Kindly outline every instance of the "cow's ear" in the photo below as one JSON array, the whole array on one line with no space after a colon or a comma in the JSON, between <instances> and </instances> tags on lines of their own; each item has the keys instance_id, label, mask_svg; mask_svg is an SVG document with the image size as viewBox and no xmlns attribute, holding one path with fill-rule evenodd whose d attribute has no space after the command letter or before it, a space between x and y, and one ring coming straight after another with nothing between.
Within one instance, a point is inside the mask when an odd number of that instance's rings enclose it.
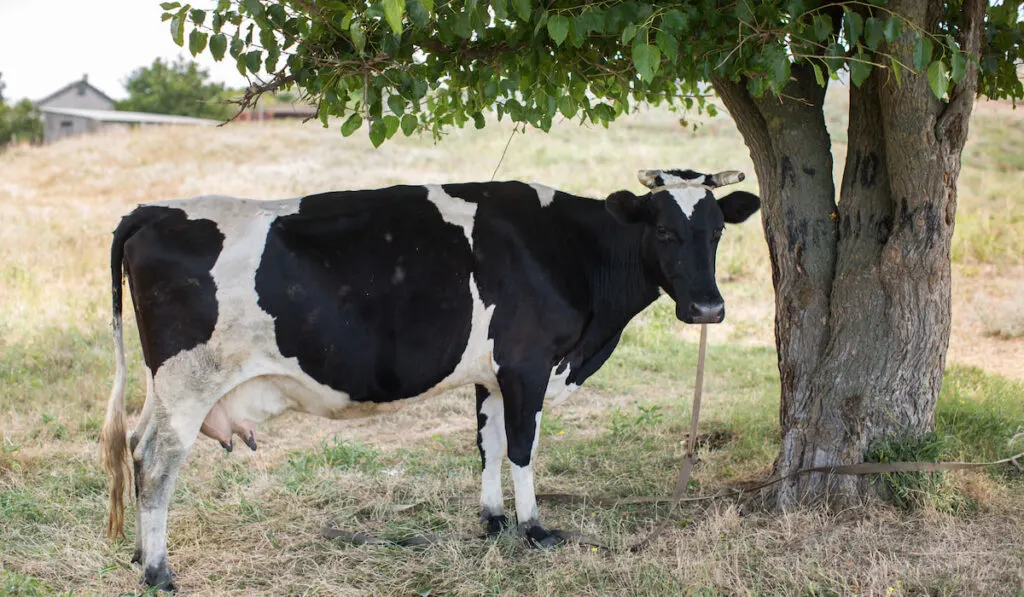
<instances>
[{"instance_id":1,"label":"cow's ear","mask_svg":"<svg viewBox=\"0 0 1024 597\"><path fill-rule=\"evenodd\" d=\"M736 191L716 201L722 212L725 222L731 224L737 224L742 222L758 211L761 205L760 199L757 196L745 191Z\"/></svg>"},{"instance_id":2,"label":"cow's ear","mask_svg":"<svg viewBox=\"0 0 1024 597\"><path fill-rule=\"evenodd\" d=\"M606 209L619 221L623 223L635 223L649 220L651 212L650 203L647 196L639 197L630 191L622 190L609 195L606 200Z\"/></svg>"}]
</instances>

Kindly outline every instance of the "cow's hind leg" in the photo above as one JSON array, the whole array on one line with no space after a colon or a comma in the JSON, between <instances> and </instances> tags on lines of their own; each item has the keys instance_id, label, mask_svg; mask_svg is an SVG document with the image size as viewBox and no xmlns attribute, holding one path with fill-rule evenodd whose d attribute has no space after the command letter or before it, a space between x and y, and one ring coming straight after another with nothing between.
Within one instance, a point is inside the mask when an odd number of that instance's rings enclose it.
<instances>
[{"instance_id":1,"label":"cow's hind leg","mask_svg":"<svg viewBox=\"0 0 1024 597\"><path fill-rule=\"evenodd\" d=\"M491 391L484 386L476 385L478 430L477 443L482 463L481 497L480 502L481 522L485 527L488 536L495 536L508 526L508 520L504 513L503 497L501 485L502 464L506 454L506 439L503 401L500 393Z\"/></svg>"},{"instance_id":2,"label":"cow's hind leg","mask_svg":"<svg viewBox=\"0 0 1024 597\"><path fill-rule=\"evenodd\" d=\"M503 365L498 373L499 383L504 404L504 411L509 461L511 461L517 519L518 525L532 546L552 547L564 542L561 538L549 532L541 526L535 491L532 463L536 455L540 432L541 411L548 380L549 366L515 366Z\"/></svg>"},{"instance_id":3,"label":"cow's hind leg","mask_svg":"<svg viewBox=\"0 0 1024 597\"><path fill-rule=\"evenodd\" d=\"M152 393L147 399L142 420L132 437L137 499L137 557L143 567L143 580L146 585L163 590L174 590L173 575L169 566L166 546L168 510L177 476L196 438L205 415L216 401L216 396L206 399L195 396L174 395L173 402L166 401L161 393Z\"/></svg>"}]
</instances>

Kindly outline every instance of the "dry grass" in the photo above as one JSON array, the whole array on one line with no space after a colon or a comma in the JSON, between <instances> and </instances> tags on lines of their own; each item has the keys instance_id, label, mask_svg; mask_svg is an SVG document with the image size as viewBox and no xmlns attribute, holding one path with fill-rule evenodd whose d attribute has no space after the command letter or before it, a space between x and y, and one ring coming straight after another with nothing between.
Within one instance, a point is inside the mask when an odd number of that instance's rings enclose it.
<instances>
[{"instance_id":1,"label":"dry grass","mask_svg":"<svg viewBox=\"0 0 1024 597\"><path fill-rule=\"evenodd\" d=\"M645 554L595 551L575 546L546 554L528 550L514 537L417 549L352 547L317 536L325 521L385 536L433 532L449 535L475 532L478 476L471 397L460 391L379 418L337 422L289 415L269 424L258 451L224 454L214 442L200 441L181 475L171 515L171 561L187 594L460 595L1024 594L1024 503L1020 478L975 474L952 477L952 487L978 507L960 518L927 507L908 515L878 505L839 513L800 511L780 516L740 512L729 502L687 506L673 529ZM95 461L95 445L111 377L108 278L109 231L135 203L211 192L269 199L337 188L489 179L511 130L507 125L453 133L438 146L425 139L397 140L374 152L365 138L346 139L313 125L232 125L221 129L146 129L70 140L47 147L15 149L0 156L0 595L133 593L140 573L127 563L131 546L104 540L105 481ZM623 495L667 494L680 457L685 409L679 405L692 384L695 332L674 322L667 304L658 302L627 330L621 348L592 382L563 407L545 414L538 490ZM694 478L699 493L763 474L777 449L778 380L772 342L772 293L763 236L756 220L728 232L720 254L723 293L729 302L729 323L712 330L704 426L725 443L707 450ZM958 224L951 358L1024 379L1024 341L986 337L974 301L1005 299L1024 274L1015 239L1024 237L1019 205L1004 202L1024 182L1007 146L1022 120L981 110L975 119L962 178L961 212L986 224ZM713 120L694 133L663 111L634 115L604 131L562 123L549 135L532 132L516 137L497 177L536 180L593 197L636 186L634 170L660 166L752 170L745 148L728 119ZM957 456L978 457L1020 446L1009 438L1024 432L1023 385L969 369L952 369L940 400L939 431L959 440ZM639 538L664 512L652 507L600 507L554 504L543 507L551 525L587 532L622 548ZM142 402L141 357L129 322L129 410L135 417ZM829 120L841 156L843 119L833 115Z\"/></svg>"},{"instance_id":2,"label":"dry grass","mask_svg":"<svg viewBox=\"0 0 1024 597\"><path fill-rule=\"evenodd\" d=\"M998 338L1007 340L1020 338L1024 337L1024 280L1019 280L1015 291L1009 297L982 299L978 307L978 313L986 334Z\"/></svg>"}]
</instances>

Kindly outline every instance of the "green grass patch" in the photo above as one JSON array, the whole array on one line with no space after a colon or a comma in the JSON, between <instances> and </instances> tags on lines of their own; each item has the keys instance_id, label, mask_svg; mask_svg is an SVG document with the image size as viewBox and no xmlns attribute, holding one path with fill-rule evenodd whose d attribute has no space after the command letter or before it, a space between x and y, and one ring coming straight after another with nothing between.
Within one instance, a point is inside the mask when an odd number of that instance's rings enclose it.
<instances>
[{"instance_id":1,"label":"green grass patch","mask_svg":"<svg viewBox=\"0 0 1024 597\"><path fill-rule=\"evenodd\" d=\"M949 447L950 457L966 461L989 461L1004 458L1024 451L1024 383L985 373L976 367L952 366L947 371L936 407L936 432Z\"/></svg>"}]
</instances>

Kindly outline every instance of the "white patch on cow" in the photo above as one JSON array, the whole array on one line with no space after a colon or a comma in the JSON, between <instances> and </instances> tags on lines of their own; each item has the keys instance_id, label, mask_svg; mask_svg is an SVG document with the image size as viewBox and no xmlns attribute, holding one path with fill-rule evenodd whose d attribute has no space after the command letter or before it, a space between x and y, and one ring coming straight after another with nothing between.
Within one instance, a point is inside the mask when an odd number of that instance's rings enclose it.
<instances>
[{"instance_id":1,"label":"white patch on cow","mask_svg":"<svg viewBox=\"0 0 1024 597\"><path fill-rule=\"evenodd\" d=\"M163 202L156 204L182 209L190 219L212 220L224 236L223 249L211 272L217 290L218 320L210 340L204 344L178 354L163 363L154 379L157 399L163 403L170 417L170 423L186 450L195 441L200 424L215 403L220 399L233 421L244 419L257 424L290 409L329 417L338 413L350 402L348 395L317 382L302 371L296 358L285 358L278 349L273 318L259 307L255 284L255 274L259 266L270 225L275 218L297 212L301 200L257 201L208 196L187 200Z\"/></svg>"},{"instance_id":2,"label":"white patch on cow","mask_svg":"<svg viewBox=\"0 0 1024 597\"><path fill-rule=\"evenodd\" d=\"M552 203L554 198L555 189L536 183L530 183L530 185L536 192L541 206L546 207Z\"/></svg>"},{"instance_id":3,"label":"white patch on cow","mask_svg":"<svg viewBox=\"0 0 1024 597\"><path fill-rule=\"evenodd\" d=\"M708 191L702 187L697 186L689 187L679 187L666 189L671 195L687 218L691 218L697 204L706 198ZM695 183L700 181L697 179L687 179L669 174L661 173L663 184L667 186L686 182L690 180Z\"/></svg>"},{"instance_id":4,"label":"white patch on cow","mask_svg":"<svg viewBox=\"0 0 1024 597\"><path fill-rule=\"evenodd\" d=\"M578 387L578 385L566 382L571 373L571 367L567 364L560 374L558 371L560 364L552 368L545 394L545 400L551 400L551 405L556 406L565 401Z\"/></svg>"},{"instance_id":5,"label":"white patch on cow","mask_svg":"<svg viewBox=\"0 0 1024 597\"><path fill-rule=\"evenodd\" d=\"M504 405L500 394L492 392L483 402L479 412L487 417L484 426L479 430L484 463L481 484L481 496L480 503L482 515L491 516L500 516L504 511L501 483L501 471L506 449L506 438L504 420Z\"/></svg>"},{"instance_id":6,"label":"white patch on cow","mask_svg":"<svg viewBox=\"0 0 1024 597\"><path fill-rule=\"evenodd\" d=\"M538 411L536 415L536 428L531 450L530 464L526 466L519 466L512 462L512 472L517 518L519 524L530 523L535 523L539 521L539 513L537 505L532 466L538 449L542 412Z\"/></svg>"},{"instance_id":7,"label":"white patch on cow","mask_svg":"<svg viewBox=\"0 0 1024 597\"><path fill-rule=\"evenodd\" d=\"M428 200L435 204L445 222L462 227L471 249L473 248L473 234L474 222L477 204L457 198L447 194L441 185L424 185L428 192Z\"/></svg>"}]
</instances>

